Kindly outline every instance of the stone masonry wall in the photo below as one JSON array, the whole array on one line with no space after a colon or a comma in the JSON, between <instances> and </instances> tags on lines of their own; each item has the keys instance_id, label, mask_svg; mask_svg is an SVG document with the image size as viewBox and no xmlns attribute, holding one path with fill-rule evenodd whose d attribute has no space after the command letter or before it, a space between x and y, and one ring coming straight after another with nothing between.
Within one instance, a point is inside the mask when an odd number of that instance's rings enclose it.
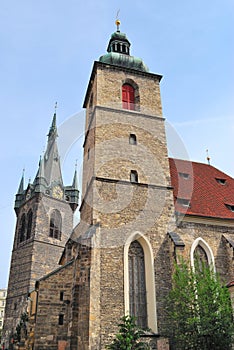
<instances>
[{"instance_id":1,"label":"stone masonry wall","mask_svg":"<svg viewBox=\"0 0 234 350\"><path fill-rule=\"evenodd\" d=\"M6 303L5 323L4 330L6 343L7 345L10 333L14 333L21 315L27 307L26 300L28 292L34 288L36 280L57 268L59 260L67 240L72 230L73 218L72 210L67 202L58 200L45 195L35 195L22 206L19 211L12 254L8 288L8 293ZM49 236L49 216L51 211L55 208L59 210L62 216L62 233L61 240L54 239ZM24 240L23 242L19 242L19 225L20 219L25 212L26 215L31 208L33 213L31 236L28 240Z\"/></svg>"},{"instance_id":2,"label":"stone masonry wall","mask_svg":"<svg viewBox=\"0 0 234 350\"><path fill-rule=\"evenodd\" d=\"M71 292L73 269L73 261L72 261L39 281L38 299L35 332L35 339L34 350L57 350L59 341L67 341L67 332L70 315ZM59 325L59 315L63 315L63 324ZM63 293L63 297L61 299L61 293Z\"/></svg>"},{"instance_id":3,"label":"stone masonry wall","mask_svg":"<svg viewBox=\"0 0 234 350\"><path fill-rule=\"evenodd\" d=\"M185 243L185 248L183 253L184 257L190 261L190 253L191 247L193 243L197 238L201 238L208 244L211 249L214 256L216 270L220 275L224 283L228 283L234 279L233 251L233 249L228 243L224 237L226 234L230 239L234 240L234 228L226 226L217 225L210 223L204 224L200 223L196 222L182 222L178 228L177 232Z\"/></svg>"}]
</instances>

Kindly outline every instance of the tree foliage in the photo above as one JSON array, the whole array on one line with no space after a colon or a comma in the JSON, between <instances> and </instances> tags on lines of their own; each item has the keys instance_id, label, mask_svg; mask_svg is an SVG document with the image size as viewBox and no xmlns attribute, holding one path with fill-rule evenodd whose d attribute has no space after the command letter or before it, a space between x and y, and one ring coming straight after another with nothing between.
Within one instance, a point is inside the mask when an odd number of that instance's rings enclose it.
<instances>
[{"instance_id":1,"label":"tree foliage","mask_svg":"<svg viewBox=\"0 0 234 350\"><path fill-rule=\"evenodd\" d=\"M116 350L144 350L149 349L148 344L144 342L140 341L140 339L144 333L145 332L136 325L134 317L130 316L125 316L121 318L122 322L118 325L119 329L119 331L115 336L114 340L111 344L107 346L107 349Z\"/></svg>"},{"instance_id":2,"label":"tree foliage","mask_svg":"<svg viewBox=\"0 0 234 350\"><path fill-rule=\"evenodd\" d=\"M175 267L175 272L173 276L173 287L169 294L167 310L170 322L169 327L173 348L181 350L228 350L232 348L234 329L232 309L229 292L227 288L223 286L218 275L211 269L204 264L195 263L195 268L191 269L189 265L183 261Z\"/></svg>"},{"instance_id":3,"label":"tree foliage","mask_svg":"<svg viewBox=\"0 0 234 350\"><path fill-rule=\"evenodd\" d=\"M28 316L26 312L24 312L21 316L20 320L16 327L16 331L13 336L15 342L20 342L23 334L23 337L26 337L27 335L27 328Z\"/></svg>"}]
</instances>

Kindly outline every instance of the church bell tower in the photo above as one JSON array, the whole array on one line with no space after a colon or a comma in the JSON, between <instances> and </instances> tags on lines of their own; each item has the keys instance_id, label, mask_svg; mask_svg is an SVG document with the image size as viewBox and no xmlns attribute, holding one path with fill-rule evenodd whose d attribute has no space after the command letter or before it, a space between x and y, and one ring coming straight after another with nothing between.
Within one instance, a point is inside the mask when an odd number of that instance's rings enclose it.
<instances>
[{"instance_id":1,"label":"church bell tower","mask_svg":"<svg viewBox=\"0 0 234 350\"><path fill-rule=\"evenodd\" d=\"M4 334L6 345L16 331L17 324L20 322L21 315L25 312L26 302L29 291L35 287L35 281L58 267L59 260L64 248L66 242L71 234L73 223L73 214L78 205L78 199L79 193L77 185L76 170L74 176L72 186L64 186L61 171L59 154L57 144L57 135L56 114L55 112L48 135L47 148L44 156L40 159L38 171L33 182L24 189L24 176L22 176L15 201L15 209L17 220L12 253L4 324Z\"/></svg>"},{"instance_id":2,"label":"church bell tower","mask_svg":"<svg viewBox=\"0 0 234 350\"><path fill-rule=\"evenodd\" d=\"M84 149L82 198L81 205L81 222L77 230L78 242L80 242L79 260L77 260L77 276L73 290L80 290L74 298L78 304L77 321L73 319L74 325L73 345L85 349L104 349L110 340L111 332L115 333L120 318L125 314L130 314L136 317L139 326L150 329L157 334L162 304L157 298L159 281L167 283L167 276L170 269L169 262L165 262L165 253L162 247L167 233L170 218L173 218L174 208L168 160L164 120L161 103L160 90L161 75L151 73L141 58L130 55L130 43L127 36L119 30L120 21L116 21L117 29L111 36L107 49L107 53L94 63L84 103L86 110L86 119ZM82 279L78 274L82 266ZM85 319L79 319L79 315L86 315Z\"/></svg>"}]
</instances>

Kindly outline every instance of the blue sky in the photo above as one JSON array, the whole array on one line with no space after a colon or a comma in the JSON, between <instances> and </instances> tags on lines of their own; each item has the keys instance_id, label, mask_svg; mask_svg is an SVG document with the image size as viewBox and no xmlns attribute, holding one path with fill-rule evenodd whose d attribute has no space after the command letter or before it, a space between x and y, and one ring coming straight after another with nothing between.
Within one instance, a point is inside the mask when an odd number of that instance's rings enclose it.
<instances>
[{"instance_id":1,"label":"blue sky","mask_svg":"<svg viewBox=\"0 0 234 350\"><path fill-rule=\"evenodd\" d=\"M58 101L58 123L62 132L67 124L73 117L81 136L82 132L82 105L93 62L105 52L110 35L115 29L116 12L120 9L121 31L125 32L132 44L131 53L142 58L149 67L151 72L162 74L161 90L164 115L169 125L168 137L170 154L175 157L182 157L181 148L174 143L175 137L183 143L190 159L202 162L206 162L206 149L209 149L212 164L232 176L234 172L233 150L234 146L234 46L233 42L234 22L234 0L180 0L116 1L42 0L38 2L26 0L2 0L0 12L0 36L1 48L0 63L1 149L0 157L1 163L0 236L1 257L0 278L0 287L6 287L15 225L15 215L13 210L14 198L24 166L26 180L35 176L40 155L45 147L47 134L54 110L54 102ZM63 163L65 185L72 181L76 157L81 164L81 138L76 142L76 137L72 136L71 147Z\"/></svg>"}]
</instances>

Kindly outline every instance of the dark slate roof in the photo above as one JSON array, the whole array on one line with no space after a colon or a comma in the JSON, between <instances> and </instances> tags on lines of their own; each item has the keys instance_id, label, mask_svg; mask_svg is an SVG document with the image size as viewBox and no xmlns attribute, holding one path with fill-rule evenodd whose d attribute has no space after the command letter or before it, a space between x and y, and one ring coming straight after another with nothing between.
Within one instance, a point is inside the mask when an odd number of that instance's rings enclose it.
<instances>
[{"instance_id":1,"label":"dark slate roof","mask_svg":"<svg viewBox=\"0 0 234 350\"><path fill-rule=\"evenodd\" d=\"M234 211L232 211L234 207L234 179L211 165L183 160L169 158L170 169L174 198L176 212L183 214L224 219L234 219Z\"/></svg>"},{"instance_id":2,"label":"dark slate roof","mask_svg":"<svg viewBox=\"0 0 234 350\"><path fill-rule=\"evenodd\" d=\"M175 232L169 232L168 234L171 239L173 242L175 246L177 246L184 247L185 245L183 241L179 235Z\"/></svg>"}]
</instances>

